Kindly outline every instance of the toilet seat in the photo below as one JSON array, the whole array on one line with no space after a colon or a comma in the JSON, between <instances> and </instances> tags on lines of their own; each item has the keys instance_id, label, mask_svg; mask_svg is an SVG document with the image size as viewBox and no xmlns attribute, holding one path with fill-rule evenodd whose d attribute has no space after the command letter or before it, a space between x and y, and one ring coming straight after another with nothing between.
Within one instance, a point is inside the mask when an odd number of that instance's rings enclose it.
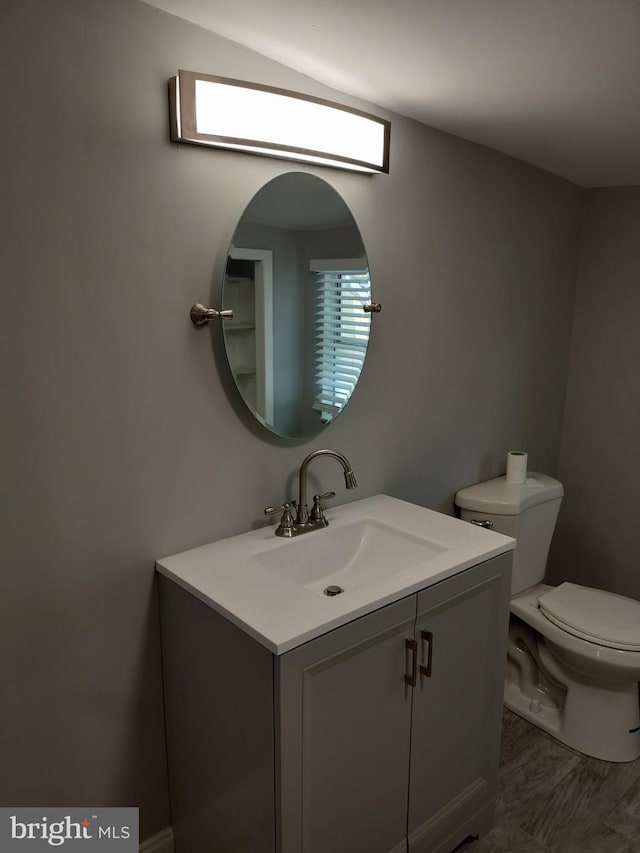
<instances>
[{"instance_id":1,"label":"toilet seat","mask_svg":"<svg viewBox=\"0 0 640 853\"><path fill-rule=\"evenodd\" d=\"M640 602L615 594L570 583L564 583L546 592L537 599L538 608L547 619L565 631L581 639L617 650L640 652Z\"/></svg>"}]
</instances>

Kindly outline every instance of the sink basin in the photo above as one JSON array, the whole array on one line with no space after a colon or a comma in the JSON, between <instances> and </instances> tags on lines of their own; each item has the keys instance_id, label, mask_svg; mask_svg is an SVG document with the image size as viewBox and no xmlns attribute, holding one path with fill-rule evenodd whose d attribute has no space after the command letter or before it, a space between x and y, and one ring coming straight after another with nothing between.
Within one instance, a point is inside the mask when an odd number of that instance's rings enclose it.
<instances>
[{"instance_id":1,"label":"sink basin","mask_svg":"<svg viewBox=\"0 0 640 853\"><path fill-rule=\"evenodd\" d=\"M365 519L328 530L318 530L264 551L253 554L253 558L272 573L317 594L325 594L326 587L337 586L344 592L406 570L447 550L445 545L391 527L375 519Z\"/></svg>"},{"instance_id":2,"label":"sink basin","mask_svg":"<svg viewBox=\"0 0 640 853\"><path fill-rule=\"evenodd\" d=\"M339 626L514 548L515 540L437 512L384 495L379 495L326 510L329 527L286 540L274 536L274 526L261 528L156 561L158 572L175 582L265 646L272 653L280 655ZM341 594L323 594L329 585L340 587Z\"/></svg>"}]
</instances>

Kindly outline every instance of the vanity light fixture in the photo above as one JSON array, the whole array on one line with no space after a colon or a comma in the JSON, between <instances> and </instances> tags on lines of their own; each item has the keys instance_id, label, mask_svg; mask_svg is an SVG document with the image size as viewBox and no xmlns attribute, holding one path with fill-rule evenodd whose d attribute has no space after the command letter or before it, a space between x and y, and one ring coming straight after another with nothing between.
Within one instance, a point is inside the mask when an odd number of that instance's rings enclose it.
<instances>
[{"instance_id":1,"label":"vanity light fixture","mask_svg":"<svg viewBox=\"0 0 640 853\"><path fill-rule=\"evenodd\" d=\"M170 82L171 140L210 146L369 173L389 172L390 122L362 111L318 98L282 89L216 76L181 70Z\"/></svg>"}]
</instances>

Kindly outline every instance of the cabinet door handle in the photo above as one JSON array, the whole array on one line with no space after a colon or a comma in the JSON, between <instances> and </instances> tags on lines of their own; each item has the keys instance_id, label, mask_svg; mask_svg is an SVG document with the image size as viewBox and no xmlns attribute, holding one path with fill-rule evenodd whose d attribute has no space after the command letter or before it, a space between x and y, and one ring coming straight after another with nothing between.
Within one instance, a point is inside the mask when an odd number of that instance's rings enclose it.
<instances>
[{"instance_id":1,"label":"cabinet door handle","mask_svg":"<svg viewBox=\"0 0 640 853\"><path fill-rule=\"evenodd\" d=\"M420 674L430 678L432 674L432 663L433 641L433 633L429 631L421 630L421 640L424 644L425 640L428 644L427 662L425 667L424 663L419 666ZM423 655L423 661L424 659L424 653Z\"/></svg>"},{"instance_id":2,"label":"cabinet door handle","mask_svg":"<svg viewBox=\"0 0 640 853\"><path fill-rule=\"evenodd\" d=\"M415 688L417 681L417 642L413 639L405 639L405 649L411 653L412 657L411 674L405 674L404 679L405 684Z\"/></svg>"}]
</instances>

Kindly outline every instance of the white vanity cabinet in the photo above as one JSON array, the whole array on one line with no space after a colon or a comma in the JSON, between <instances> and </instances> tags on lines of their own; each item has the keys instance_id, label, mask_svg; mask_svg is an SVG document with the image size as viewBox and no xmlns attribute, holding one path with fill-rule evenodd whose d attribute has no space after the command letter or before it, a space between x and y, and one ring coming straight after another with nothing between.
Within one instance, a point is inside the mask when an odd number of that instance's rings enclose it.
<instances>
[{"instance_id":1,"label":"white vanity cabinet","mask_svg":"<svg viewBox=\"0 0 640 853\"><path fill-rule=\"evenodd\" d=\"M226 618L166 577L160 577L161 615L170 784L176 853L416 853L447 853L468 836L485 832L491 824L496 787L509 598L511 553L504 553L336 628L281 655L275 655Z\"/></svg>"}]
</instances>

